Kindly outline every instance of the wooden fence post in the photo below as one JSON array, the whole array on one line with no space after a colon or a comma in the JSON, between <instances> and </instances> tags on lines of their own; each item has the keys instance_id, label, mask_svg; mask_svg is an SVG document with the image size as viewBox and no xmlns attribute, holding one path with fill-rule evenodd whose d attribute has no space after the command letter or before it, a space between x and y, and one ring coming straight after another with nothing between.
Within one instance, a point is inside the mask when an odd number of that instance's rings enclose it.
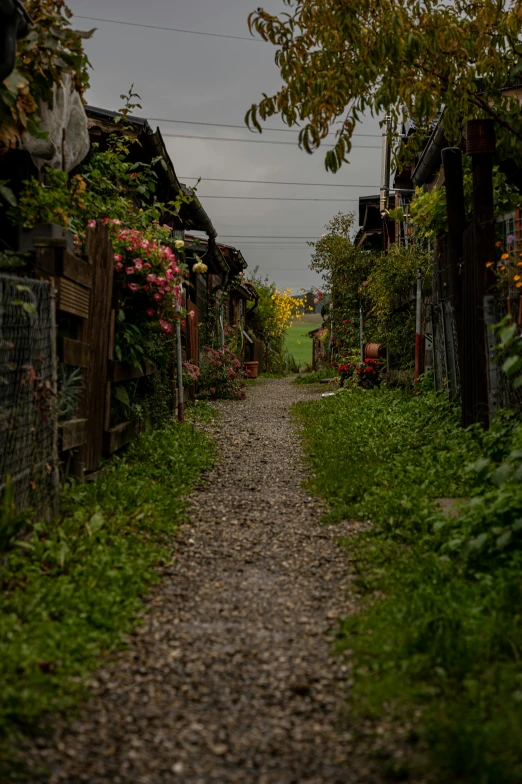
<instances>
[{"instance_id":1,"label":"wooden fence post","mask_svg":"<svg viewBox=\"0 0 522 784\"><path fill-rule=\"evenodd\" d=\"M466 390L466 405L462 412L462 422L464 426L480 422L485 428L489 425L488 363L484 307L485 297L494 280L493 274L489 273L486 263L494 261L495 247L495 237L493 191L493 155L495 148L495 140L493 122L489 120L470 120L466 126L466 150L472 159L473 187L473 220L471 228L473 237L469 236L465 256L462 303L463 307L462 319L465 357L465 365L462 369L461 383L469 385Z\"/></svg>"},{"instance_id":2,"label":"wooden fence post","mask_svg":"<svg viewBox=\"0 0 522 784\"><path fill-rule=\"evenodd\" d=\"M107 372L110 332L112 294L114 265L112 248L107 227L98 224L95 229L89 229L87 236L87 250L92 266L91 312L88 324L88 337L87 341L90 345L90 362L87 369L85 385L86 415L88 422L88 439L85 458L86 472L97 470L102 453L105 423Z\"/></svg>"}]
</instances>

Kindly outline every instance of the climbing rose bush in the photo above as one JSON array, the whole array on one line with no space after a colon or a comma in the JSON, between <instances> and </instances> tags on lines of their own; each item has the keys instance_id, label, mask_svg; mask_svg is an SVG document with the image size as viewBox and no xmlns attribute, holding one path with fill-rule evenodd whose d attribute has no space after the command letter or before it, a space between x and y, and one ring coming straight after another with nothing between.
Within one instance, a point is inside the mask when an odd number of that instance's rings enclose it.
<instances>
[{"instance_id":1,"label":"climbing rose bush","mask_svg":"<svg viewBox=\"0 0 522 784\"><path fill-rule=\"evenodd\" d=\"M117 220L106 219L104 222L110 223L113 235L114 265L117 280L122 282L128 294L133 295L132 307L145 313L149 319L156 320L161 330L167 334L172 331L173 323L180 316L176 309L181 303L181 284L186 267L181 259L167 243L171 233L170 227L153 226L151 230L141 231L135 229L121 228Z\"/></svg>"},{"instance_id":2,"label":"climbing rose bush","mask_svg":"<svg viewBox=\"0 0 522 784\"><path fill-rule=\"evenodd\" d=\"M222 350L206 346L203 349L203 356L200 362L199 395L204 398L245 399L246 393L244 380L245 376L240 360L227 346Z\"/></svg>"}]
</instances>

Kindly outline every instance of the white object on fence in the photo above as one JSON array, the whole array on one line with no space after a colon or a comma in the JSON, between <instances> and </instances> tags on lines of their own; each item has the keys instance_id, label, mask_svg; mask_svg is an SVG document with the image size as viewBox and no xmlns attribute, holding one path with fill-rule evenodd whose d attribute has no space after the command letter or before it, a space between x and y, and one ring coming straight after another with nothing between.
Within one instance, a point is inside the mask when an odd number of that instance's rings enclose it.
<instances>
[{"instance_id":1,"label":"white object on fence","mask_svg":"<svg viewBox=\"0 0 522 784\"><path fill-rule=\"evenodd\" d=\"M65 74L62 78L62 84L54 86L52 110L46 102L39 105L39 112L41 119L40 128L48 134L47 139L38 139L26 133L23 137L21 147L31 154L34 163L39 170L45 166L70 172L87 156L90 148L90 143L88 131L88 119L80 95L73 87L71 74Z\"/></svg>"}]
</instances>

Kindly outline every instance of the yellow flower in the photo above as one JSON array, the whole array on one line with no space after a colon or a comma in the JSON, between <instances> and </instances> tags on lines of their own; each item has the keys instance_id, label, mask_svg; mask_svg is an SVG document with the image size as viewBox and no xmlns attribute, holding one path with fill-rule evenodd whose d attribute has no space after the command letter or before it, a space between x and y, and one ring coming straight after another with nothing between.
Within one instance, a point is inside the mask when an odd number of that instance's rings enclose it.
<instances>
[{"instance_id":1,"label":"yellow flower","mask_svg":"<svg viewBox=\"0 0 522 784\"><path fill-rule=\"evenodd\" d=\"M497 247L502 247L502 243L501 241L497 241L495 245Z\"/></svg>"},{"instance_id":2,"label":"yellow flower","mask_svg":"<svg viewBox=\"0 0 522 784\"><path fill-rule=\"evenodd\" d=\"M493 264L494 263L490 261L486 263L486 267L488 268L492 266Z\"/></svg>"},{"instance_id":3,"label":"yellow flower","mask_svg":"<svg viewBox=\"0 0 522 784\"><path fill-rule=\"evenodd\" d=\"M520 280L521 276L519 275L515 275L514 278L515 282L516 281Z\"/></svg>"},{"instance_id":4,"label":"yellow flower","mask_svg":"<svg viewBox=\"0 0 522 784\"><path fill-rule=\"evenodd\" d=\"M180 239L176 240L175 243L174 242L176 249L180 249L184 247L184 241Z\"/></svg>"},{"instance_id":5,"label":"yellow flower","mask_svg":"<svg viewBox=\"0 0 522 784\"><path fill-rule=\"evenodd\" d=\"M506 269L506 268L503 264L500 268L501 271L505 271Z\"/></svg>"},{"instance_id":6,"label":"yellow flower","mask_svg":"<svg viewBox=\"0 0 522 784\"><path fill-rule=\"evenodd\" d=\"M518 282L516 285L517 289L518 288L522 287L522 282Z\"/></svg>"},{"instance_id":7,"label":"yellow flower","mask_svg":"<svg viewBox=\"0 0 522 784\"><path fill-rule=\"evenodd\" d=\"M509 258L509 254L507 253L503 253L501 256L501 260L507 260Z\"/></svg>"}]
</instances>

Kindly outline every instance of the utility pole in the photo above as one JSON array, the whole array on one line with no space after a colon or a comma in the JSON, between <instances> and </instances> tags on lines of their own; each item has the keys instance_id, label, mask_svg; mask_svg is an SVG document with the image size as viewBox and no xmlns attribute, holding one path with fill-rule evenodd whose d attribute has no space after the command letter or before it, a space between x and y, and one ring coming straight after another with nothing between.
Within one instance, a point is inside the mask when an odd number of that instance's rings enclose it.
<instances>
[{"instance_id":1,"label":"utility pole","mask_svg":"<svg viewBox=\"0 0 522 784\"><path fill-rule=\"evenodd\" d=\"M387 115L385 129L382 134L381 180L380 195L380 213L384 221L388 211L389 201L389 187L391 163L391 146L390 142L392 126L392 119L390 115Z\"/></svg>"}]
</instances>

